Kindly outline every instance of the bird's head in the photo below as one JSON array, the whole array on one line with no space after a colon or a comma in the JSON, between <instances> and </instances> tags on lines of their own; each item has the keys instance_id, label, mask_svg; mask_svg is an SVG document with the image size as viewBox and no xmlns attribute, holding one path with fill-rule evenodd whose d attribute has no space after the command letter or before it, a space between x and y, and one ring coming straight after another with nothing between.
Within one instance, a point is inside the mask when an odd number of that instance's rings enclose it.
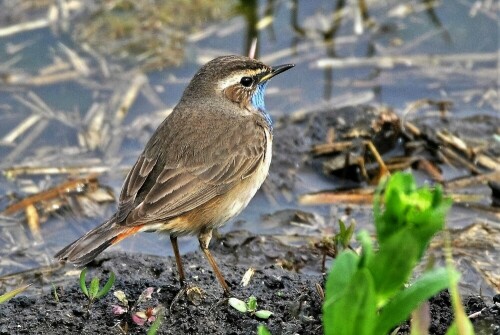
<instances>
[{"instance_id":1,"label":"bird's head","mask_svg":"<svg viewBox=\"0 0 500 335\"><path fill-rule=\"evenodd\" d=\"M265 112L264 93L268 81L275 76L293 67L293 64L288 64L272 67L252 58L240 56L223 56L214 59L203 66L194 77L185 92L192 98L195 93L198 98L206 98L214 94L219 97L226 99L246 110L253 110L261 112Z\"/></svg>"}]
</instances>

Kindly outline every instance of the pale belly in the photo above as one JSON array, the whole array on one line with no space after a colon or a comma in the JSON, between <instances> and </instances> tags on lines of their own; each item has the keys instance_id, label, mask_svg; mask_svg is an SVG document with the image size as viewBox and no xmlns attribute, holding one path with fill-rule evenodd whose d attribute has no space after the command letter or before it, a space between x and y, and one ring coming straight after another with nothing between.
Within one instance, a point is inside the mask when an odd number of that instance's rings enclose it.
<instances>
[{"instance_id":1,"label":"pale belly","mask_svg":"<svg viewBox=\"0 0 500 335\"><path fill-rule=\"evenodd\" d=\"M264 161L254 174L241 182L242 183L226 194L227 200L222 203L220 209L220 217L213 222L213 229L221 226L229 220L241 213L244 208L246 208L250 201L254 196L265 180L268 174L272 156L272 141L271 136L267 130L266 131L267 147Z\"/></svg>"}]
</instances>

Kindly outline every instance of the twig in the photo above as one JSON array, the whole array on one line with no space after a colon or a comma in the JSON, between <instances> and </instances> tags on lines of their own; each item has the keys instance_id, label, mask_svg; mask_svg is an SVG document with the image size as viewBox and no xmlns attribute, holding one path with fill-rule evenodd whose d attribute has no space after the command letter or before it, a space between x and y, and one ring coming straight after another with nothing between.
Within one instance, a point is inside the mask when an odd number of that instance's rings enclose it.
<instances>
[{"instance_id":1,"label":"twig","mask_svg":"<svg viewBox=\"0 0 500 335\"><path fill-rule=\"evenodd\" d=\"M316 145L313 146L311 151L313 155L322 155L340 152L344 151L352 147L353 145L352 141L340 141L342 142L324 143Z\"/></svg>"},{"instance_id":2,"label":"twig","mask_svg":"<svg viewBox=\"0 0 500 335\"><path fill-rule=\"evenodd\" d=\"M15 147L2 161L0 165L4 167L9 165L20 155L27 149L31 146L34 141L43 133L48 124L48 120L41 120L33 129L24 139L24 140Z\"/></svg>"},{"instance_id":3,"label":"twig","mask_svg":"<svg viewBox=\"0 0 500 335\"><path fill-rule=\"evenodd\" d=\"M16 127L6 135L4 137L1 141L3 143L12 144L15 140L29 129L39 121L43 117L40 115L32 114L32 115L28 117Z\"/></svg>"},{"instance_id":4,"label":"twig","mask_svg":"<svg viewBox=\"0 0 500 335\"><path fill-rule=\"evenodd\" d=\"M115 103L119 103L114 116L113 123L115 127L121 124L126 116L130 108L136 99L143 85L145 85L148 81L147 77L142 73L136 73L132 79L125 93L120 89L115 91L111 100L111 106L114 106ZM119 149L123 140L125 134L121 133L114 133L109 142L106 152L106 157L114 157L116 153Z\"/></svg>"},{"instance_id":5,"label":"twig","mask_svg":"<svg viewBox=\"0 0 500 335\"><path fill-rule=\"evenodd\" d=\"M250 48L248 55L249 58L255 58L257 47L258 40L255 36L252 40Z\"/></svg>"},{"instance_id":6,"label":"twig","mask_svg":"<svg viewBox=\"0 0 500 335\"><path fill-rule=\"evenodd\" d=\"M43 75L35 76L25 79L21 82L17 84L30 85L38 86L51 85L57 83L69 81L80 78L81 76L80 72L74 70L66 71L48 75Z\"/></svg>"},{"instance_id":7,"label":"twig","mask_svg":"<svg viewBox=\"0 0 500 335\"><path fill-rule=\"evenodd\" d=\"M2 28L0 28L0 37L4 37L31 30L41 29L50 26L53 22L53 20L45 18L40 19L28 22L25 22L10 26Z\"/></svg>"},{"instance_id":8,"label":"twig","mask_svg":"<svg viewBox=\"0 0 500 335\"><path fill-rule=\"evenodd\" d=\"M332 204L336 203L353 204L370 204L373 202L373 198L374 188L369 188L367 189L362 189L352 190L344 192L324 192L312 194L306 194L299 197L299 203L303 205L309 205Z\"/></svg>"},{"instance_id":9,"label":"twig","mask_svg":"<svg viewBox=\"0 0 500 335\"><path fill-rule=\"evenodd\" d=\"M126 92L122 96L123 98L117 109L115 113L115 118L114 120L115 124L121 124L121 123L127 114L131 106L136 99L141 88L147 81L147 77L142 73L138 73L133 76L131 83Z\"/></svg>"},{"instance_id":10,"label":"twig","mask_svg":"<svg viewBox=\"0 0 500 335\"><path fill-rule=\"evenodd\" d=\"M327 58L319 59L316 63L316 68L346 68L351 67L374 66L385 68L392 68L398 64L410 66L422 66L431 64L435 67L441 63L468 62L493 62L498 59L498 55L497 51L492 53L473 53L465 54L443 55L423 55L401 56L385 56L365 58L358 57L336 58Z\"/></svg>"},{"instance_id":11,"label":"twig","mask_svg":"<svg viewBox=\"0 0 500 335\"><path fill-rule=\"evenodd\" d=\"M52 175L69 174L73 175L96 174L101 174L110 170L112 168L109 166L84 166L62 167L46 167L42 166L38 167L20 166L12 167L4 170L3 173L7 178L15 178L21 175Z\"/></svg>"},{"instance_id":12,"label":"twig","mask_svg":"<svg viewBox=\"0 0 500 335\"><path fill-rule=\"evenodd\" d=\"M443 184L446 189L450 189L465 188L474 185L486 184L490 181L500 180L500 171L496 171L488 173L473 176L469 176L456 179L447 181Z\"/></svg>"},{"instance_id":13,"label":"twig","mask_svg":"<svg viewBox=\"0 0 500 335\"><path fill-rule=\"evenodd\" d=\"M472 156L472 153L465 142L461 139L451 134L446 131L437 131L436 134L437 138L444 142L445 143L453 147L461 152L466 155L469 160Z\"/></svg>"},{"instance_id":14,"label":"twig","mask_svg":"<svg viewBox=\"0 0 500 335\"><path fill-rule=\"evenodd\" d=\"M47 266L43 266L36 268L23 271L4 275L0 277L0 282L15 279L19 279L24 280L28 278L38 276L41 274L46 274L51 273L63 267L65 265L62 263L54 263Z\"/></svg>"},{"instance_id":15,"label":"twig","mask_svg":"<svg viewBox=\"0 0 500 335\"><path fill-rule=\"evenodd\" d=\"M43 240L42 235L40 229L40 218L37 210L33 203L25 207L25 214L28 225L29 228L36 242L42 242Z\"/></svg>"},{"instance_id":16,"label":"twig","mask_svg":"<svg viewBox=\"0 0 500 335\"><path fill-rule=\"evenodd\" d=\"M87 77L90 73L90 71L85 61L80 57L79 57L77 53L62 43L59 43L59 46L64 53L66 54L74 68L77 71L82 75Z\"/></svg>"},{"instance_id":17,"label":"twig","mask_svg":"<svg viewBox=\"0 0 500 335\"><path fill-rule=\"evenodd\" d=\"M477 175L482 173L483 172L474 165L461 156L452 150L446 147L442 146L438 149L444 156L460 164L466 168L472 173Z\"/></svg>"},{"instance_id":18,"label":"twig","mask_svg":"<svg viewBox=\"0 0 500 335\"><path fill-rule=\"evenodd\" d=\"M70 192L77 192L90 186L98 184L98 180L96 175L92 175L87 177L69 181L63 183L47 190L28 197L20 201L9 206L4 210L3 214L7 215L11 215L21 210L25 209L29 206L42 201L45 201L60 197L62 195L66 194Z\"/></svg>"},{"instance_id":19,"label":"twig","mask_svg":"<svg viewBox=\"0 0 500 335\"><path fill-rule=\"evenodd\" d=\"M101 72L104 78L109 78L110 76L110 72L108 64L105 58L100 54L93 49L91 48L89 44L84 44L80 46L82 47L82 49L91 55L98 63L101 70Z\"/></svg>"}]
</instances>

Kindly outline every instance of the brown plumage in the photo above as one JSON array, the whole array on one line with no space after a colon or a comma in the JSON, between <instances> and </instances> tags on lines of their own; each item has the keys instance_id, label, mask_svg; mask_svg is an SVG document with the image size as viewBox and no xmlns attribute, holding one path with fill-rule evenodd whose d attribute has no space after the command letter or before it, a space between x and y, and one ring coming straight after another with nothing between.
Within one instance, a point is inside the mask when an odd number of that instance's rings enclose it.
<instances>
[{"instance_id":1,"label":"brown plumage","mask_svg":"<svg viewBox=\"0 0 500 335\"><path fill-rule=\"evenodd\" d=\"M88 263L106 248L140 231L163 231L170 234L182 285L184 285L184 275L177 245L177 235L197 234L202 248L225 292L228 293L229 289L208 250L212 229L220 226L243 210L261 185L267 175L272 153L272 134L270 120L263 107L263 92L267 80L293 66L285 65L273 68L253 59L237 56L225 56L214 59L201 68L185 90L180 102L157 129L127 176L121 191L117 212L107 221L57 253L54 257L80 266Z\"/></svg>"}]
</instances>

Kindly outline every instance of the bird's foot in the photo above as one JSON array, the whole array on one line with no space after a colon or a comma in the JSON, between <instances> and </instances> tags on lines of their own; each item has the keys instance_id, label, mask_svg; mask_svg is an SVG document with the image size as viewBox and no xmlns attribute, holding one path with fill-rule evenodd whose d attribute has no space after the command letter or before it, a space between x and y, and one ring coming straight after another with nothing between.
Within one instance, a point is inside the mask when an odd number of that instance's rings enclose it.
<instances>
[{"instance_id":1,"label":"bird's foot","mask_svg":"<svg viewBox=\"0 0 500 335\"><path fill-rule=\"evenodd\" d=\"M231 305L230 303L230 299L234 298L235 299L243 301L243 302L247 300L244 298L242 298L233 294L233 291L224 291L223 296L215 303L210 307L209 311L211 311L225 305Z\"/></svg>"},{"instance_id":2,"label":"bird's foot","mask_svg":"<svg viewBox=\"0 0 500 335\"><path fill-rule=\"evenodd\" d=\"M205 296L205 292L200 288L196 286L190 286L186 288L186 290L185 294L189 302L195 305L199 305Z\"/></svg>"},{"instance_id":3,"label":"bird's foot","mask_svg":"<svg viewBox=\"0 0 500 335\"><path fill-rule=\"evenodd\" d=\"M227 305L228 305L229 299L233 296L230 296L226 294L224 294L224 296L215 303L209 308L209 313L213 310L217 309L222 306Z\"/></svg>"},{"instance_id":4,"label":"bird's foot","mask_svg":"<svg viewBox=\"0 0 500 335\"><path fill-rule=\"evenodd\" d=\"M194 305L199 305L202 301L205 296L205 292L200 288L197 286L190 284L186 284L182 286L182 287L176 295L172 301L171 305L170 306L170 312L172 312L172 308L181 298L185 296L189 302L190 302Z\"/></svg>"}]
</instances>

